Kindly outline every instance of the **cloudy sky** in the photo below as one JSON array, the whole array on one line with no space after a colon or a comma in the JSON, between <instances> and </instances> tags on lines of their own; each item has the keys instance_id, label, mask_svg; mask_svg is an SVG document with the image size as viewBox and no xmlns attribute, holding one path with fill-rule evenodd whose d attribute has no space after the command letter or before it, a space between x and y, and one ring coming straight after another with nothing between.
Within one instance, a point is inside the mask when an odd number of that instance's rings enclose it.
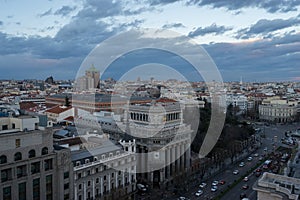
<instances>
[{"instance_id":1,"label":"cloudy sky","mask_svg":"<svg viewBox=\"0 0 300 200\"><path fill-rule=\"evenodd\" d=\"M246 81L289 81L300 80L300 0L294 0L186 0L182 1L170 0L126 0L122 1L98 0L0 0L0 79L16 79L31 78L44 79L51 74L56 79L74 79L81 64L89 53L96 45L113 36L132 29L141 28L154 28L169 29L191 38L204 47L216 64L224 80L239 80L241 76Z\"/></svg>"}]
</instances>

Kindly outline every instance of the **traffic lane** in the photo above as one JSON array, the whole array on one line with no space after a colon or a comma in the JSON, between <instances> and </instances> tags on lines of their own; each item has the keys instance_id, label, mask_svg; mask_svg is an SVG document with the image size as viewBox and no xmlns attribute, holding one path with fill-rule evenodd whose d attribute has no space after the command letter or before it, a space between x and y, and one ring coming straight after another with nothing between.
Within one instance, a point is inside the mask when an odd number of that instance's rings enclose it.
<instances>
[{"instance_id":1,"label":"traffic lane","mask_svg":"<svg viewBox=\"0 0 300 200\"><path fill-rule=\"evenodd\" d=\"M188 194L189 198L194 199L200 199L198 198L205 199L209 198L207 199L213 198L220 194L221 192L226 190L229 186L239 179L247 173L247 171L254 167L258 161L258 157L254 157L252 161L250 162L246 160L245 162L244 160L245 166L243 167L239 167L238 164L232 166L223 173L216 176L212 178L207 182L207 186L203 189L203 193L200 197L196 197L195 194L198 191L199 187L194 189L192 193ZM218 184L218 190L214 192L211 192L211 183L215 180L219 181L223 180L225 181L225 185ZM240 170L238 175L234 175L233 172L236 169Z\"/></svg>"},{"instance_id":2,"label":"traffic lane","mask_svg":"<svg viewBox=\"0 0 300 200\"><path fill-rule=\"evenodd\" d=\"M240 195L243 193L245 193L248 198L252 199L256 199L256 191L253 190L252 187L259 177L256 177L252 172L246 177L248 177L248 181L246 182L243 180L240 182L233 188L228 192L221 198L222 200L235 199L239 199ZM248 185L248 188L246 189L241 188L245 185Z\"/></svg>"}]
</instances>

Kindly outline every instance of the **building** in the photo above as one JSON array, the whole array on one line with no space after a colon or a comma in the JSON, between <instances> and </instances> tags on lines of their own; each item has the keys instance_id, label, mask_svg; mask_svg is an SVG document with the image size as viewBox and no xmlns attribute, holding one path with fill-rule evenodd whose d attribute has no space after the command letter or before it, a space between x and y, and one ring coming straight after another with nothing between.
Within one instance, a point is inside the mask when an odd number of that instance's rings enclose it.
<instances>
[{"instance_id":1,"label":"building","mask_svg":"<svg viewBox=\"0 0 300 200\"><path fill-rule=\"evenodd\" d=\"M55 124L61 122L68 121L69 118L74 118L75 114L75 109L71 106L56 106L54 107L49 109L45 111L46 116L47 114L48 120L48 121Z\"/></svg>"},{"instance_id":2,"label":"building","mask_svg":"<svg viewBox=\"0 0 300 200\"><path fill-rule=\"evenodd\" d=\"M104 136L100 136L95 134L90 134L85 136L85 141L88 141L94 144L88 148L83 148L79 150L72 151L71 156L74 167L74 188L75 200L98 199L121 199L133 195L136 189L136 164L135 151L136 149L134 140L128 141L122 140L117 143L113 143Z\"/></svg>"},{"instance_id":3,"label":"building","mask_svg":"<svg viewBox=\"0 0 300 200\"><path fill-rule=\"evenodd\" d=\"M80 77L76 80L76 88L80 91L82 91L94 89L99 87L100 79L100 71L99 71L92 65L89 69L85 71L85 75Z\"/></svg>"},{"instance_id":4,"label":"building","mask_svg":"<svg viewBox=\"0 0 300 200\"><path fill-rule=\"evenodd\" d=\"M297 108L298 102L293 101L289 101L281 99L265 99L259 107L259 118L262 120L278 123L282 123L294 121L297 114L298 106Z\"/></svg>"},{"instance_id":5,"label":"building","mask_svg":"<svg viewBox=\"0 0 300 200\"><path fill-rule=\"evenodd\" d=\"M300 191L300 179L269 173L265 172L261 178L254 184L253 189L258 192L257 193L257 199L260 200L298 200L300 196L299 197Z\"/></svg>"},{"instance_id":6,"label":"building","mask_svg":"<svg viewBox=\"0 0 300 200\"><path fill-rule=\"evenodd\" d=\"M0 117L0 168L1 174L0 195L0 199L5 200L20 200L31 199L35 200L42 199L48 200L61 199L73 199L73 186L73 177L71 176L73 173L72 163L70 159L70 151L67 149L55 149L53 146L52 129L39 130L39 121L37 117L27 116L22 115L15 117Z\"/></svg>"},{"instance_id":7,"label":"building","mask_svg":"<svg viewBox=\"0 0 300 200\"><path fill-rule=\"evenodd\" d=\"M241 94L230 94L226 95L226 105L229 106L230 104L234 107L240 108L239 109L240 111L245 112L247 111L248 102L247 97Z\"/></svg>"},{"instance_id":8,"label":"building","mask_svg":"<svg viewBox=\"0 0 300 200\"><path fill-rule=\"evenodd\" d=\"M185 176L190 168L190 155L191 133L192 135L191 125L187 125L183 123L183 113L180 106L180 103L174 100L164 98L145 104L131 104L126 108L124 110L124 121L118 126L136 140L137 164L138 181L146 183L151 187L164 188L173 183L178 182L182 182L181 178Z\"/></svg>"},{"instance_id":9,"label":"building","mask_svg":"<svg viewBox=\"0 0 300 200\"><path fill-rule=\"evenodd\" d=\"M75 114L77 113L76 109L80 109L85 110L92 113L94 112L107 111L115 111L116 113L120 113L124 106L127 102L128 98L123 96L103 94L96 93L96 94L57 94L47 97L46 98L46 105L48 105L48 107L51 107L59 105L59 106L64 105L66 96L68 97L71 104L75 109ZM130 102L137 104L150 103L152 99L153 98L145 97L134 96L130 97Z\"/></svg>"}]
</instances>

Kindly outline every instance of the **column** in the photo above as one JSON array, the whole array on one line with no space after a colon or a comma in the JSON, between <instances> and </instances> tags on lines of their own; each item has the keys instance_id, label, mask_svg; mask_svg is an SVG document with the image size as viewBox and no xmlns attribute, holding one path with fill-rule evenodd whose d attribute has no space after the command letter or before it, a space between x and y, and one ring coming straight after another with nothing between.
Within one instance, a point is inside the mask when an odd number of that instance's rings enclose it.
<instances>
[{"instance_id":1,"label":"column","mask_svg":"<svg viewBox=\"0 0 300 200\"><path fill-rule=\"evenodd\" d=\"M92 188L93 186L92 191L92 196L94 200L95 196L95 180L93 177L92 182Z\"/></svg>"},{"instance_id":2,"label":"column","mask_svg":"<svg viewBox=\"0 0 300 200\"><path fill-rule=\"evenodd\" d=\"M83 184L83 199L87 199L86 190L87 190L86 185L86 181L84 181Z\"/></svg>"}]
</instances>

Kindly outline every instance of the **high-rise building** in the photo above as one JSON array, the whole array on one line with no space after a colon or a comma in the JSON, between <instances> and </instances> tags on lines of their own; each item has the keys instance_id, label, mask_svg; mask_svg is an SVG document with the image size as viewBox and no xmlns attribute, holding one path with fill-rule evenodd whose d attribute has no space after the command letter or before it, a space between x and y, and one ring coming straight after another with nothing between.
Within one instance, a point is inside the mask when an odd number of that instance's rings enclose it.
<instances>
[{"instance_id":1,"label":"high-rise building","mask_svg":"<svg viewBox=\"0 0 300 200\"><path fill-rule=\"evenodd\" d=\"M85 71L85 75L78 78L77 77L76 83L76 87L77 89L82 91L83 90L89 90L93 89L98 88L100 81L100 71L95 68L93 64L90 68Z\"/></svg>"}]
</instances>

